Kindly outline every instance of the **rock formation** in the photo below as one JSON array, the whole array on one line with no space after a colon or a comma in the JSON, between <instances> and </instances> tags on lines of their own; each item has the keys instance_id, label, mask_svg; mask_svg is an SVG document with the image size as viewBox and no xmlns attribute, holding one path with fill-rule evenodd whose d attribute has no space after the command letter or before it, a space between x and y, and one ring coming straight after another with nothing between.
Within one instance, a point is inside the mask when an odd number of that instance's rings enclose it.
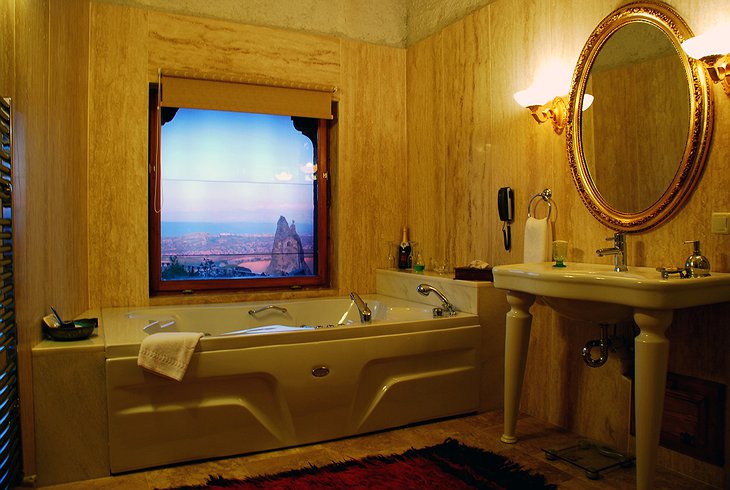
<instances>
[{"instance_id":1,"label":"rock formation","mask_svg":"<svg viewBox=\"0 0 730 490\"><path fill-rule=\"evenodd\" d=\"M302 275L311 275L311 272L304 260L304 253L301 240L298 234L294 222L290 226L285 217L281 215L278 221L271 254L272 256L271 261L266 270L264 275L271 276Z\"/></svg>"}]
</instances>

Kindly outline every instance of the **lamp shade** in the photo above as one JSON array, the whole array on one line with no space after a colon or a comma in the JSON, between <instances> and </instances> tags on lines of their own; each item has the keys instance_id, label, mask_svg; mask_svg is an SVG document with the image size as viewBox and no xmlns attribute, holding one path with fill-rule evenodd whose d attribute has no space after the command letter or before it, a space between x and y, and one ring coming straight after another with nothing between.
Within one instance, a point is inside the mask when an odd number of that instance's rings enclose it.
<instances>
[{"instance_id":1,"label":"lamp shade","mask_svg":"<svg viewBox=\"0 0 730 490\"><path fill-rule=\"evenodd\" d=\"M534 85L524 90L515 93L513 96L516 102L523 107L530 107L543 105L554 98L555 94L549 93L545 91Z\"/></svg>"},{"instance_id":2,"label":"lamp shade","mask_svg":"<svg viewBox=\"0 0 730 490\"><path fill-rule=\"evenodd\" d=\"M730 25L726 25L711 30L682 42L681 46L688 56L695 59L701 59L705 57L714 55L723 56L730 53L730 36L726 33L730 32Z\"/></svg>"},{"instance_id":3,"label":"lamp shade","mask_svg":"<svg viewBox=\"0 0 730 490\"><path fill-rule=\"evenodd\" d=\"M594 96L590 95L592 94L585 93L583 98L582 111L584 111L588 109L592 104L594 100Z\"/></svg>"}]
</instances>

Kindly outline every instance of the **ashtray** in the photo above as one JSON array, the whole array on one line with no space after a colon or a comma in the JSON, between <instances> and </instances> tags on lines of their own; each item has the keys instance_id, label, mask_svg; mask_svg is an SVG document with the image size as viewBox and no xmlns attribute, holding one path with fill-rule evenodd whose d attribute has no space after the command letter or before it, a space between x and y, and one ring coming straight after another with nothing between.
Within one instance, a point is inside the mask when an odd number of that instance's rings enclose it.
<instances>
[{"instance_id":1,"label":"ashtray","mask_svg":"<svg viewBox=\"0 0 730 490\"><path fill-rule=\"evenodd\" d=\"M98 318L89 318L58 322L52 315L48 315L48 317L44 317L42 324L44 334L52 340L61 341L80 340L89 338L98 326Z\"/></svg>"}]
</instances>

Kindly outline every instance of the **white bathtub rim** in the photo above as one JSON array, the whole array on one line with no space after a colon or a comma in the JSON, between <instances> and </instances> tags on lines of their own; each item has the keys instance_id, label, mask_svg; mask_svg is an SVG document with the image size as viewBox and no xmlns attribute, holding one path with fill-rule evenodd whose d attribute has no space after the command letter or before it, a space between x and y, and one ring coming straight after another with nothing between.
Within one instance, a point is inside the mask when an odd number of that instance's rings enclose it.
<instances>
[{"instance_id":1,"label":"white bathtub rim","mask_svg":"<svg viewBox=\"0 0 730 490\"><path fill-rule=\"evenodd\" d=\"M363 325L359 324L348 325L331 328L307 329L270 334L230 336L230 337L213 336L201 338L195 352L267 346L276 343L284 343L313 342L367 336L420 331L424 329L442 329L478 323L478 316L470 313L458 312L456 316L413 320L381 322ZM135 328L131 321L120 331L118 322L131 311L150 310L168 310L176 308L253 308L267 304L287 305L304 301L318 301L336 299L342 300L341 296L316 299L279 301L269 303L263 302L168 306L126 307L102 308L102 317L105 333L105 355L107 359L120 357L137 356L141 341L146 335L141 328ZM389 306L424 308L424 303L415 303L398 298L381 295L362 296L364 301L379 301ZM435 306L428 303L427 308Z\"/></svg>"}]
</instances>

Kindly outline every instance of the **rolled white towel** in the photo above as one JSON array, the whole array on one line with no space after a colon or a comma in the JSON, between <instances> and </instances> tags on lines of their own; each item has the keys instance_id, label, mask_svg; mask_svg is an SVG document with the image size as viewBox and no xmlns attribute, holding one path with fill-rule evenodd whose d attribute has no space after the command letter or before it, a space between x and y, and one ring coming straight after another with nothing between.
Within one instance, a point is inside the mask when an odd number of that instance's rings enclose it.
<instances>
[{"instance_id":1,"label":"rolled white towel","mask_svg":"<svg viewBox=\"0 0 730 490\"><path fill-rule=\"evenodd\" d=\"M539 219L528 216L525 226L525 235L523 261L526 263L550 261L551 231L550 223L547 218Z\"/></svg>"},{"instance_id":2,"label":"rolled white towel","mask_svg":"<svg viewBox=\"0 0 730 490\"><path fill-rule=\"evenodd\" d=\"M177 381L181 381L186 371L195 349L203 334L194 332L163 332L150 335L143 340L140 347L137 364L141 367L154 373Z\"/></svg>"}]
</instances>

